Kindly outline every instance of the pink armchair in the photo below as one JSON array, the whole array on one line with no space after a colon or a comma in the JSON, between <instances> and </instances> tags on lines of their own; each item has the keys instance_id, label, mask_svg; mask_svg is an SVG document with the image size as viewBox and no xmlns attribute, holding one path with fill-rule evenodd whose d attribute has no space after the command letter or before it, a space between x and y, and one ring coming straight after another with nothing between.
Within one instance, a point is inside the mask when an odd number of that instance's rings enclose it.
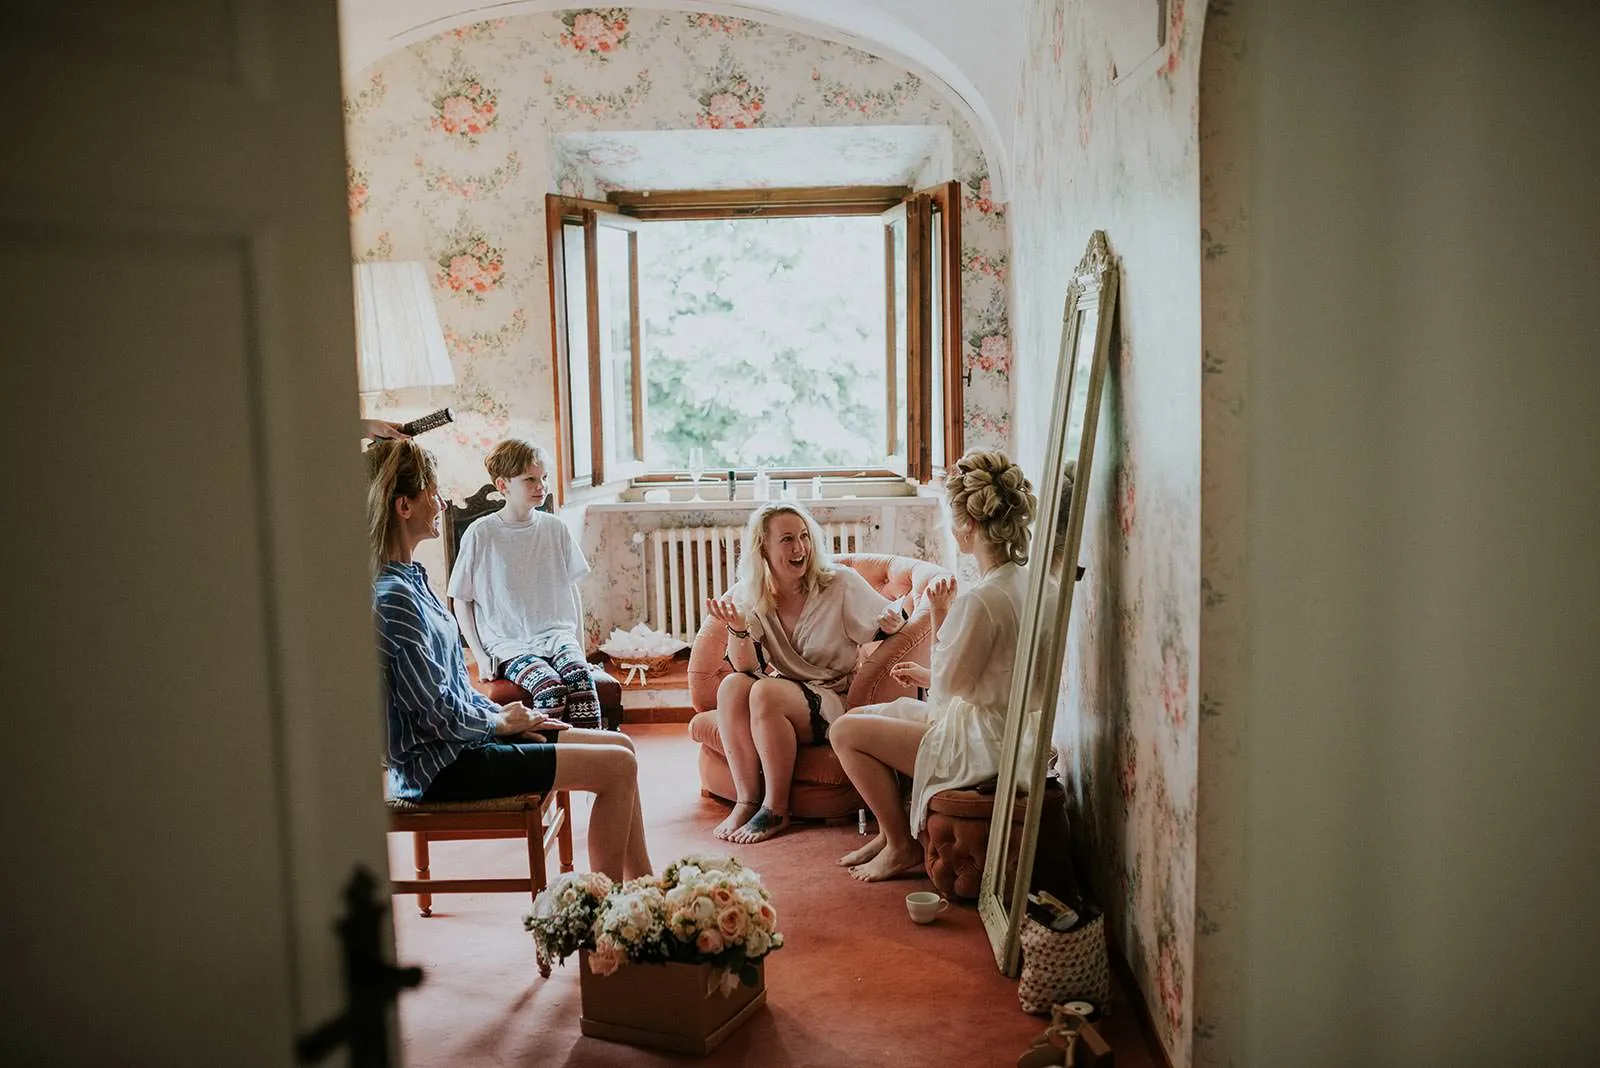
<instances>
[{"instance_id":1,"label":"pink armchair","mask_svg":"<svg viewBox=\"0 0 1600 1068\"><path fill-rule=\"evenodd\" d=\"M734 786L718 732L715 713L717 691L722 678L732 670L725 658L727 634L724 626L709 616L692 643L688 674L691 703L696 712L688 727L691 738L700 744L699 767L703 794L734 801ZM908 659L926 666L930 658L932 619L925 601L918 606L901 630L869 650L857 671L845 701L847 709L915 694L891 678L887 670L895 663ZM864 806L830 746L800 746L793 778L791 812L798 819L823 819L847 816ZM919 596L930 580L950 572L939 565L903 556L880 554L857 554L836 556L836 562L853 568L884 596L895 599L911 591Z\"/></svg>"}]
</instances>

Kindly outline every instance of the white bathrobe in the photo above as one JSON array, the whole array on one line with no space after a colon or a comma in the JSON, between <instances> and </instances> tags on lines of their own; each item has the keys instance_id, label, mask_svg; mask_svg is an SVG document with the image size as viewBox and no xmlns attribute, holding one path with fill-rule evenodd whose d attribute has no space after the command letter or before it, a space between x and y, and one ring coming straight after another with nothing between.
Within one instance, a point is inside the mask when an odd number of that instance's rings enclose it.
<instances>
[{"instance_id":1,"label":"white bathrobe","mask_svg":"<svg viewBox=\"0 0 1600 1068\"><path fill-rule=\"evenodd\" d=\"M1027 569L1008 562L995 568L954 598L931 654L931 683L928 702L906 697L885 704L861 707L857 711L930 724L918 750L914 768L909 827L915 836L925 823L928 801L936 792L973 786L997 776L1015 654L1018 646L1023 602L1027 587ZM1034 740L1026 735L1022 768L1031 768Z\"/></svg>"}]
</instances>

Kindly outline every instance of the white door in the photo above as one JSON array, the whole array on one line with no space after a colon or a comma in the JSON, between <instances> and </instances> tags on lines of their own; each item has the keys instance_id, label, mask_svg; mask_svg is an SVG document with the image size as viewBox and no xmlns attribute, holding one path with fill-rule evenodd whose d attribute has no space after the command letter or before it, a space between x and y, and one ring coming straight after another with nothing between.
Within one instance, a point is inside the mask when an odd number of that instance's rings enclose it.
<instances>
[{"instance_id":1,"label":"white door","mask_svg":"<svg viewBox=\"0 0 1600 1068\"><path fill-rule=\"evenodd\" d=\"M377 683L364 553L336 5L315 0L139 0L4 5L0 25L0 466L5 478L1 764L0 1047L8 1064L292 1064L294 1038L344 1006L336 922L341 889L358 860L383 874Z\"/></svg>"}]
</instances>

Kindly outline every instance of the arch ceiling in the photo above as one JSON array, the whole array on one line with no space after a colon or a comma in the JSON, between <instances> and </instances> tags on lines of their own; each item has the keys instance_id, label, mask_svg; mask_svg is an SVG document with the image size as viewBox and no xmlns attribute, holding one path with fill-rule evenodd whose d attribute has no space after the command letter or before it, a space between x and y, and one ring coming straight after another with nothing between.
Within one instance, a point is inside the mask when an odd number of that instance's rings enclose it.
<instances>
[{"instance_id":1,"label":"arch ceiling","mask_svg":"<svg viewBox=\"0 0 1600 1068\"><path fill-rule=\"evenodd\" d=\"M989 163L995 199L1008 199L1012 126L1017 76L1023 49L1024 0L987 0L979 5L967 0L744 0L738 3L637 0L627 6L645 9L705 11L749 18L850 45L900 64L940 87L968 113ZM342 51L347 79L392 51L457 26L488 19L583 6L570 0L503 0L494 3L469 0L340 0Z\"/></svg>"}]
</instances>

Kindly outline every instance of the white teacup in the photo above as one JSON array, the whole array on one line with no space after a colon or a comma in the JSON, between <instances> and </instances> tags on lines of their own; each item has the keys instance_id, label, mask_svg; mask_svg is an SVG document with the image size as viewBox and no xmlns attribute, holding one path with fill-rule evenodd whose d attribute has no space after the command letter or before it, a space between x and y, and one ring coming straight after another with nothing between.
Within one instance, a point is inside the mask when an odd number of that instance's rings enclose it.
<instances>
[{"instance_id":1,"label":"white teacup","mask_svg":"<svg viewBox=\"0 0 1600 1068\"><path fill-rule=\"evenodd\" d=\"M911 893L906 896L906 907L911 919L918 924L927 924L933 922L937 915L949 907L949 902L937 893L924 891Z\"/></svg>"}]
</instances>

